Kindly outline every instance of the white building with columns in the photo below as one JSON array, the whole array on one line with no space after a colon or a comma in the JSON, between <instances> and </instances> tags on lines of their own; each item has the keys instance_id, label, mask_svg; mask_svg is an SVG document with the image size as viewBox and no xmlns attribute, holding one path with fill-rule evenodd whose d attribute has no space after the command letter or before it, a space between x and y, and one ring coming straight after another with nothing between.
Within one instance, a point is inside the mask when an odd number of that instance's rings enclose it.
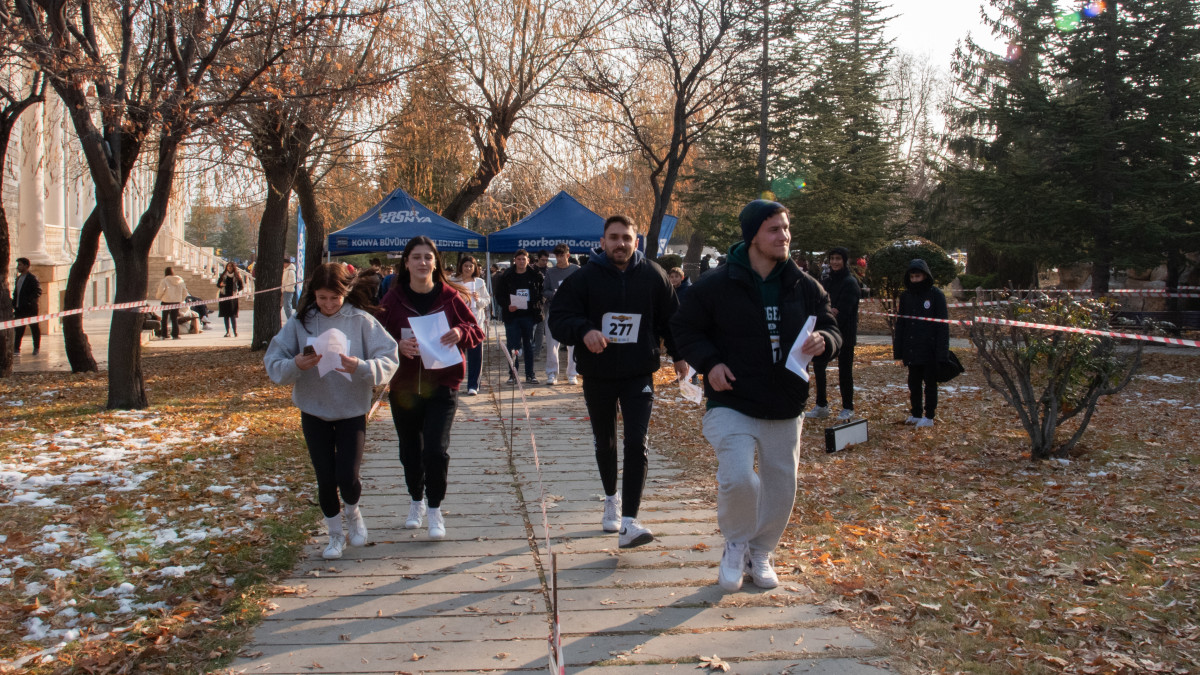
<instances>
[{"instance_id":1,"label":"white building with columns","mask_svg":"<svg viewBox=\"0 0 1200 675\"><path fill-rule=\"evenodd\" d=\"M15 259L27 257L42 286L41 314L62 310L68 272L76 256L82 226L95 204L94 191L87 167L62 101L48 88L45 103L32 106L21 115L13 131L2 168L3 204L9 225L11 249L9 288L15 278ZM151 251L149 289L155 289L163 265L177 266L176 273L190 272L209 279L209 270L223 265L211 248L199 248L184 241L184 227L187 208L185 191L177 189L170 202L168 214ZM84 307L96 306L111 302L117 286L112 258L102 236L98 255L86 287ZM153 183L152 167L141 161L127 183L125 194L125 215L132 229L148 204ZM41 323L43 332L60 332L60 321ZM188 289L204 298L213 297L207 286Z\"/></svg>"}]
</instances>

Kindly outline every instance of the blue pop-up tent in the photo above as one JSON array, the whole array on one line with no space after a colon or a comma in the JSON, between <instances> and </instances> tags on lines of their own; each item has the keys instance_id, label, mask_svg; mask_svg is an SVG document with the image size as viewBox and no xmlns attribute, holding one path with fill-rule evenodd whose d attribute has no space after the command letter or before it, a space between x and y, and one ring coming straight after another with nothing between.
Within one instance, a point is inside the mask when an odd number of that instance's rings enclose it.
<instances>
[{"instance_id":1,"label":"blue pop-up tent","mask_svg":"<svg viewBox=\"0 0 1200 675\"><path fill-rule=\"evenodd\" d=\"M566 244L572 253L591 253L592 249L600 246L603 233L604 218L587 208L563 190L526 217L511 226L488 235L488 252L511 252L522 248L527 250L550 249L561 243Z\"/></svg>"},{"instance_id":2,"label":"blue pop-up tent","mask_svg":"<svg viewBox=\"0 0 1200 675\"><path fill-rule=\"evenodd\" d=\"M421 235L429 237L441 251L484 251L487 240L484 236L462 227L434 212L418 202L402 189L398 188L346 227L328 235L327 249L330 255L402 250L413 237Z\"/></svg>"}]
</instances>

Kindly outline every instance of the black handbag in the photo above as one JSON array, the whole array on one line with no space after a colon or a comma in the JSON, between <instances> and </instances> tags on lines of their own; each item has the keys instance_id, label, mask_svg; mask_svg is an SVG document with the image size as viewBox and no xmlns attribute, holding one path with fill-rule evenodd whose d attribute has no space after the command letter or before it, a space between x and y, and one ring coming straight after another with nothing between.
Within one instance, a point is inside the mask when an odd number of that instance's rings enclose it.
<instances>
[{"instance_id":1,"label":"black handbag","mask_svg":"<svg viewBox=\"0 0 1200 675\"><path fill-rule=\"evenodd\" d=\"M966 371L953 351L948 351L949 359L945 361L941 361L937 363L937 376L936 378L939 383L949 382Z\"/></svg>"}]
</instances>

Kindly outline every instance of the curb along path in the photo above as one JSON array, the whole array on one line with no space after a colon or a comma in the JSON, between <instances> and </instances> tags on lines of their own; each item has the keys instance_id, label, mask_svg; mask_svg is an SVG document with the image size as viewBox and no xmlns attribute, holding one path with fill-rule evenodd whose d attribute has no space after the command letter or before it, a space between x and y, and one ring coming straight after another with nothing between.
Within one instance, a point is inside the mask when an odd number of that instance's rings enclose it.
<instances>
[{"instance_id":1,"label":"curb along path","mask_svg":"<svg viewBox=\"0 0 1200 675\"><path fill-rule=\"evenodd\" d=\"M450 487L445 503L447 538L430 542L424 529L404 530L408 501L390 415L383 409L369 427L362 502L372 545L348 549L343 561L322 561L323 536L307 548L307 557L282 584L292 592L274 598L274 607L231 668L231 673L408 673L547 672L549 630L549 566L540 503L541 494L527 427L520 420L511 428L495 418L524 417L523 409L492 367L479 397L462 397L451 443ZM722 542L716 527L715 494L686 484L653 450L641 519L657 536L651 544L621 552L616 536L600 530L601 492L588 423L585 411L580 386L561 386L526 389L534 423L552 545L557 556L559 617L567 673L627 675L697 672L697 657L719 655L739 674L818 673L855 675L887 672L882 651L864 636L810 603L813 594L792 575L784 575L778 589L762 592L747 582L743 592L727 595L714 584ZM507 434L514 434L511 455Z\"/></svg>"}]
</instances>

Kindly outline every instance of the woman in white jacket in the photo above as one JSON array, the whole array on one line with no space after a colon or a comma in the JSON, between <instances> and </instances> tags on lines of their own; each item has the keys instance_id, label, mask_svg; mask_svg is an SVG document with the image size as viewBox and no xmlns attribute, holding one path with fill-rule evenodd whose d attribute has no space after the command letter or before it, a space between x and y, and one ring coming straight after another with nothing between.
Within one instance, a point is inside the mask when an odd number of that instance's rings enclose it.
<instances>
[{"instance_id":1,"label":"woman in white jacket","mask_svg":"<svg viewBox=\"0 0 1200 675\"><path fill-rule=\"evenodd\" d=\"M474 315L478 324L486 329L488 325L487 309L490 305L491 297L487 289L487 285L478 262L473 256L467 255L459 259L459 275L451 279L466 287L467 293L464 299ZM466 350L467 358L467 396L474 396L478 394L482 365L483 343L477 346Z\"/></svg>"},{"instance_id":2,"label":"woman in white jacket","mask_svg":"<svg viewBox=\"0 0 1200 675\"><path fill-rule=\"evenodd\" d=\"M364 546L368 535L359 504L362 488L360 472L365 440L366 416L372 403L372 388L388 382L399 366L397 343L370 312L378 310L361 287L352 287L353 276L339 263L326 263L317 269L301 301L300 311L288 321L271 342L263 361L269 376L276 384L294 384L292 399L301 412L301 426L316 475L319 501L330 538L322 557L326 559L340 559L347 541L341 518L341 502L345 502L345 517L351 546ZM305 349L334 328L345 336L345 353L321 353ZM336 366L322 375L318 363L324 358L337 358Z\"/></svg>"}]
</instances>

